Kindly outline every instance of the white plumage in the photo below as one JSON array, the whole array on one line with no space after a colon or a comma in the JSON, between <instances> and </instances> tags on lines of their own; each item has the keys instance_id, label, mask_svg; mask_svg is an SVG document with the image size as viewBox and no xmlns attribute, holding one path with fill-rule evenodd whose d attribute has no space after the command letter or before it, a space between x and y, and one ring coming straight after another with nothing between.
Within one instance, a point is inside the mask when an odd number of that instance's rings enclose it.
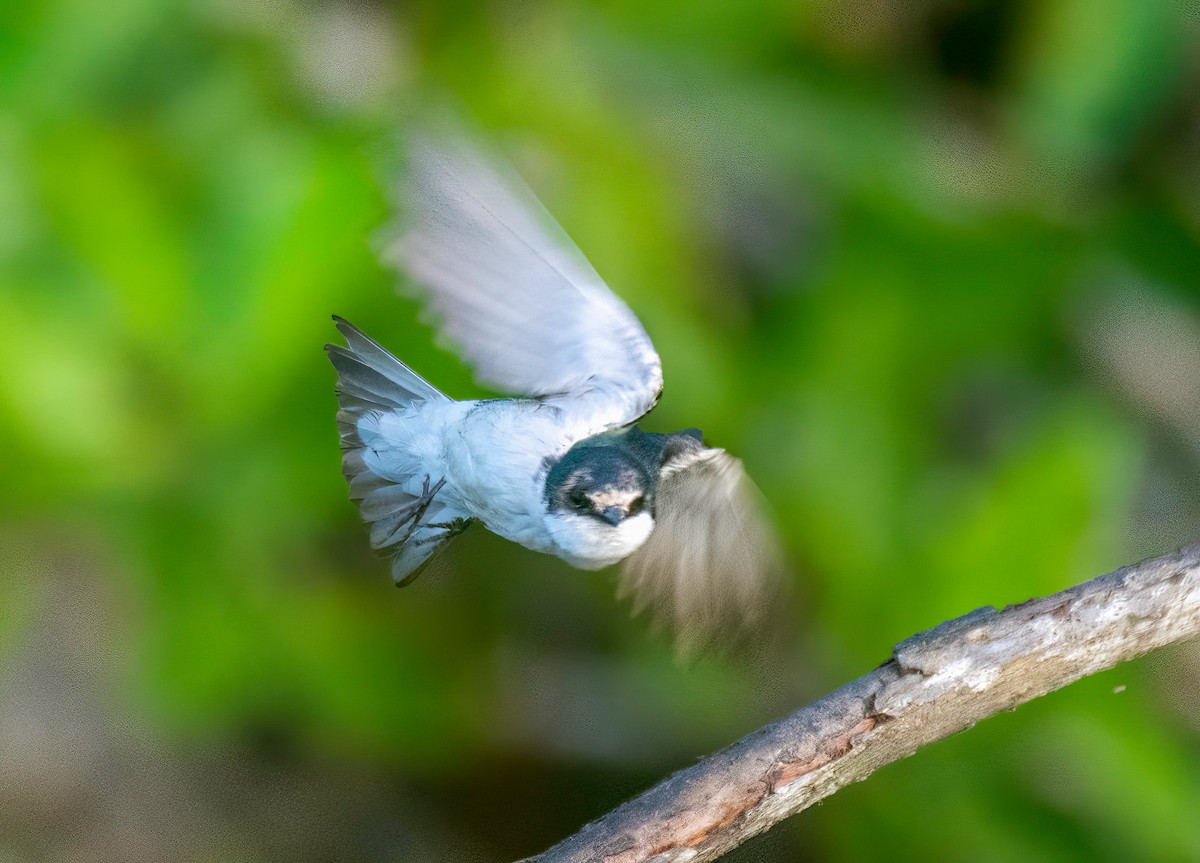
<instances>
[{"instance_id":1,"label":"white plumage","mask_svg":"<svg viewBox=\"0 0 1200 863\"><path fill-rule=\"evenodd\" d=\"M774 560L774 545L755 504L755 493L736 459L701 444L695 430L669 435L644 434L632 424L653 407L663 387L660 361L638 319L608 288L518 177L460 141L414 144L400 206L406 217L392 229L383 256L410 276L441 331L473 366L481 382L519 397L465 402L451 400L350 324L335 318L348 346L326 346L339 373L339 421L344 451L343 468L377 549L395 549L392 572L400 584L473 519L514 542L589 570L629 559L622 587L659 606L679 629L708 637L729 618L757 613Z\"/></svg>"}]
</instances>

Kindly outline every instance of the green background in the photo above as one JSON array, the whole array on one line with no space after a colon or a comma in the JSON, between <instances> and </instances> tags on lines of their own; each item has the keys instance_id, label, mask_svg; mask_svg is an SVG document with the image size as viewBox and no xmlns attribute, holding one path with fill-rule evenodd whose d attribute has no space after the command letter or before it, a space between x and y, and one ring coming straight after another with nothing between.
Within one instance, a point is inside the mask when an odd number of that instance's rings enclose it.
<instances>
[{"instance_id":1,"label":"green background","mask_svg":"<svg viewBox=\"0 0 1200 863\"><path fill-rule=\"evenodd\" d=\"M539 851L654 781L871 668L906 636L979 606L1018 602L1197 539L1200 488L1200 7L1184 0L714 2L307 4L293 1L9 0L0 7L0 861L504 861ZM340 476L332 372L322 352L333 312L351 319L455 398L482 394L373 256L371 236L389 217L385 184L414 105L457 104L507 153L603 276L642 318L664 361L667 393L646 428L702 427L711 441L741 455L772 505L791 567L792 596L754 649L677 666L669 643L613 597L613 573L581 573L474 529L402 593L372 553ZM1200 654L1186 645L1100 675L922 751L728 855L737 861L1200 860Z\"/></svg>"}]
</instances>

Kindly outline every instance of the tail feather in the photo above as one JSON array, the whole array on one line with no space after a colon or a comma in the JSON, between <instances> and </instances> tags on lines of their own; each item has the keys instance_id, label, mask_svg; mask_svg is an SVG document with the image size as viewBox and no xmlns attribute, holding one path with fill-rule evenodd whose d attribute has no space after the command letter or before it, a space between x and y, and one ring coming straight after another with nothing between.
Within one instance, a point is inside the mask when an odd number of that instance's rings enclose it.
<instances>
[{"instance_id":1,"label":"tail feather","mask_svg":"<svg viewBox=\"0 0 1200 863\"><path fill-rule=\"evenodd\" d=\"M362 518L371 524L371 546L393 554L392 571L397 584L409 583L423 565L471 520L436 499L439 477L411 474L382 476L370 467L363 455L367 449L359 425L384 412L400 410L424 401L447 401L451 400L347 321L335 316L335 324L347 341L347 346L326 345L326 350L338 374L337 391L339 406L337 420L343 451L342 471L348 482L350 499L358 501ZM371 447L386 446L386 442L372 442Z\"/></svg>"},{"instance_id":2,"label":"tail feather","mask_svg":"<svg viewBox=\"0 0 1200 863\"><path fill-rule=\"evenodd\" d=\"M365 520L372 521L403 512L405 507L412 504L412 497L402 486L387 484L366 495L360 502L360 513Z\"/></svg>"},{"instance_id":3,"label":"tail feather","mask_svg":"<svg viewBox=\"0 0 1200 863\"><path fill-rule=\"evenodd\" d=\"M416 401L441 400L450 401L448 397L373 340L341 317L332 316L337 328L347 342L347 347L326 344L326 350L339 374L339 388L349 395L378 407L402 407Z\"/></svg>"},{"instance_id":4,"label":"tail feather","mask_svg":"<svg viewBox=\"0 0 1200 863\"><path fill-rule=\"evenodd\" d=\"M346 395L375 407L385 407L407 404L419 399L406 387L369 365L346 349L335 345L328 345L326 349L330 359L339 375L339 389Z\"/></svg>"}]
</instances>

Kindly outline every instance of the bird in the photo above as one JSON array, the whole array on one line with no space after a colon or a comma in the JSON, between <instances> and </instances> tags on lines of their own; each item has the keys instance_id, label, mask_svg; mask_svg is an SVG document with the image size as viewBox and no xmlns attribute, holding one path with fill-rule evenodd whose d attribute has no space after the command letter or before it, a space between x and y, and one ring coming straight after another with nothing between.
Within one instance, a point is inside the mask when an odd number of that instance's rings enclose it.
<instances>
[{"instance_id":1,"label":"bird","mask_svg":"<svg viewBox=\"0 0 1200 863\"><path fill-rule=\"evenodd\" d=\"M638 422L658 403L664 383L660 358L639 319L609 288L521 179L503 160L462 137L413 137L395 205L402 216L383 231L380 256L406 278L406 290L423 301L441 335L474 370L478 382L507 396L480 400L453 400L344 318L333 316L346 345L325 345L335 370L343 472L375 549L390 555L395 584L411 583L427 561L473 523L536 552L552 554L578 569L595 570L622 562L618 594L633 597L634 611L652 608L656 620L675 630L678 645L690 651L758 618L777 581L779 551L760 496L737 458L706 443L698 428L666 433L643 431Z\"/></svg>"}]
</instances>

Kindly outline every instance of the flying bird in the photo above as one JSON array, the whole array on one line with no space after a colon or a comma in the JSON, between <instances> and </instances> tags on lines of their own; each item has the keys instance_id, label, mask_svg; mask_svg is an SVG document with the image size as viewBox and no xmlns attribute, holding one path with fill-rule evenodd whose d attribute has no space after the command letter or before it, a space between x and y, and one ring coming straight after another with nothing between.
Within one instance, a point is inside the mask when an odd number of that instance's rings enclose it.
<instances>
[{"instance_id":1,"label":"flying bird","mask_svg":"<svg viewBox=\"0 0 1200 863\"><path fill-rule=\"evenodd\" d=\"M636 423L657 404L664 383L660 360L640 321L606 285L520 179L507 166L460 140L414 143L397 204L405 217L389 231L382 256L406 275L443 334L474 369L479 382L512 397L469 401L453 400L347 321L333 317L347 345L325 345L336 372L343 473L370 531L371 547L392 554L392 575L399 586L414 579L422 565L473 522L534 551L552 554L581 569L596 569L623 561L620 593L633 595L635 611L651 605L685 645L702 645L762 612L776 566L776 544L741 462L721 449L707 446L697 428L669 433L645 432Z\"/></svg>"}]
</instances>

